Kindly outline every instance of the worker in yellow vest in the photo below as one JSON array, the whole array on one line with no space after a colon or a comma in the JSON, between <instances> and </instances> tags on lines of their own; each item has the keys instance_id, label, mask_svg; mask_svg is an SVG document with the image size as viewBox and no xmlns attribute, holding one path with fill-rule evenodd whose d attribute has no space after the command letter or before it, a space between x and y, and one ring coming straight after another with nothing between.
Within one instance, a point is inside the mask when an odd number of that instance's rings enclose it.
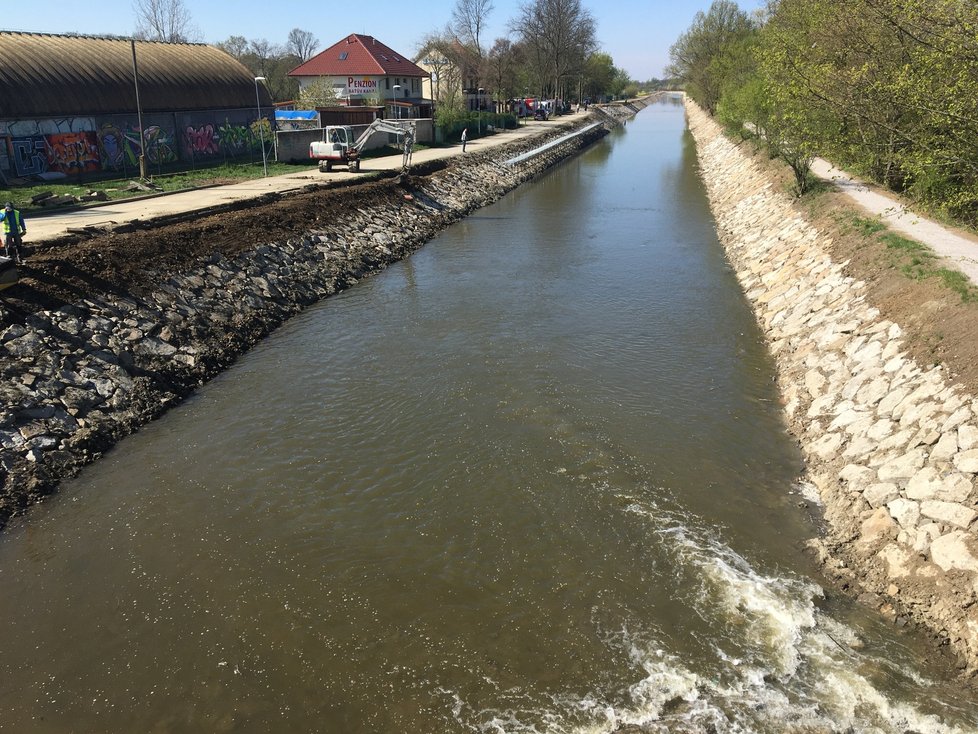
<instances>
[{"instance_id":1,"label":"worker in yellow vest","mask_svg":"<svg viewBox=\"0 0 978 734\"><path fill-rule=\"evenodd\" d=\"M0 219L3 223L5 252L6 256L15 260L19 264L21 260L22 237L27 231L20 211L15 208L11 202L7 202L4 209L0 214Z\"/></svg>"}]
</instances>

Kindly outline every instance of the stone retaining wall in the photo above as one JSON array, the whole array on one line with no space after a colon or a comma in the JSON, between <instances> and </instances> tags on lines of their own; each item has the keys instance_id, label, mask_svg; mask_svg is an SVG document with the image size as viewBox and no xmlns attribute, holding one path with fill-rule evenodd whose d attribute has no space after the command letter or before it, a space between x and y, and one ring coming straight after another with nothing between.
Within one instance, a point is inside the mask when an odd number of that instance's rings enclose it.
<instances>
[{"instance_id":1,"label":"stone retaining wall","mask_svg":"<svg viewBox=\"0 0 978 734\"><path fill-rule=\"evenodd\" d=\"M844 275L843 265L832 261L824 248L826 237L796 213L788 196L773 189L759 169L724 136L716 124L693 103L687 101L687 113L721 241L765 333L778 366L786 419L806 455L809 476L820 493L828 523L827 537L813 543L829 572L895 621L915 620L933 632L939 644L950 645L969 674L978 673L978 508L975 478L978 468L978 400L950 382L941 367L919 365L906 355L899 325L885 320L866 298L864 284Z\"/></svg>"},{"instance_id":2,"label":"stone retaining wall","mask_svg":"<svg viewBox=\"0 0 978 734\"><path fill-rule=\"evenodd\" d=\"M262 245L230 260L217 252L195 270L171 278L151 294L84 299L53 312L39 312L0 333L0 525L96 458L120 439L176 403L299 310L412 253L444 227L492 201L606 134L607 126L592 130L513 167L499 163L569 131L561 125L553 133L455 159L447 168L431 175L388 185L384 204L365 211L352 204L348 219L313 230L297 240ZM635 108L610 112L610 122L635 114ZM595 115L574 122L579 128L595 120Z\"/></svg>"}]
</instances>

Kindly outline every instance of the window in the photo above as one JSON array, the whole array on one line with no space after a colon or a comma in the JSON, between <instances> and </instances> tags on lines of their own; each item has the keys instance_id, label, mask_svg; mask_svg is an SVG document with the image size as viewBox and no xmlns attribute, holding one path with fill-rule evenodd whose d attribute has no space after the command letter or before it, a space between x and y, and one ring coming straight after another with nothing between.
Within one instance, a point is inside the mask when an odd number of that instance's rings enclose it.
<instances>
[{"instance_id":1,"label":"window","mask_svg":"<svg viewBox=\"0 0 978 734\"><path fill-rule=\"evenodd\" d=\"M343 61L347 59L348 57L348 52L343 51L345 52L341 52L339 56L339 60Z\"/></svg>"},{"instance_id":2,"label":"window","mask_svg":"<svg viewBox=\"0 0 978 734\"><path fill-rule=\"evenodd\" d=\"M385 77L386 89L390 90L390 79L389 77Z\"/></svg>"}]
</instances>

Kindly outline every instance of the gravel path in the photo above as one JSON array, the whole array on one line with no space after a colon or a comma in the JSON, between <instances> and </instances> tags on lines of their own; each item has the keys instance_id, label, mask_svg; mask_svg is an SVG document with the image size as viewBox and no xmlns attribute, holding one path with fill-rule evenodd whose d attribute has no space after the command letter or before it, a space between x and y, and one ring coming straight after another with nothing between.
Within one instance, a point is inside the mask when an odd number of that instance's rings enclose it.
<instances>
[{"instance_id":1,"label":"gravel path","mask_svg":"<svg viewBox=\"0 0 978 734\"><path fill-rule=\"evenodd\" d=\"M872 216L877 216L893 230L928 246L949 265L966 274L972 282L978 285L978 237L962 231L948 228L932 220L923 217L910 210L893 195L882 192L876 187L870 185L837 168L824 159L816 158L812 165L813 173L824 180L831 181Z\"/></svg>"}]
</instances>

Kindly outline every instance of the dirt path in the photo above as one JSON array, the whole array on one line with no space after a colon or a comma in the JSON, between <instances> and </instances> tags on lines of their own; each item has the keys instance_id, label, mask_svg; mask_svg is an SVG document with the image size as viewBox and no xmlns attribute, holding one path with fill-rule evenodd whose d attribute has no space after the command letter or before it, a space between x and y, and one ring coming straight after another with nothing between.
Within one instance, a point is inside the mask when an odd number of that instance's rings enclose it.
<instances>
[{"instance_id":1,"label":"dirt path","mask_svg":"<svg viewBox=\"0 0 978 734\"><path fill-rule=\"evenodd\" d=\"M962 231L949 228L912 211L894 195L871 186L818 157L812 164L812 171L820 178L832 183L870 216L878 217L890 228L929 247L950 266L962 271L972 282L978 285L978 237Z\"/></svg>"},{"instance_id":2,"label":"dirt path","mask_svg":"<svg viewBox=\"0 0 978 734\"><path fill-rule=\"evenodd\" d=\"M973 395L978 395L978 297L966 297L949 287L934 272L935 268L920 268L918 254L895 247L885 239L886 231L861 225L875 217L895 232L900 225L908 237L925 239L924 244L933 250L940 262L951 263L955 248L966 248L964 258L978 258L978 240L912 214L907 207L891 195L883 195L865 184L833 174L836 187L829 192L806 197L797 201L796 209L830 239L826 247L835 261L844 264L847 275L866 283L868 297L886 318L900 324L905 334L907 351L922 366L940 364L945 367L951 380L962 385ZM756 151L751 154L754 161L786 192L792 189L793 177L786 167Z\"/></svg>"}]
</instances>

